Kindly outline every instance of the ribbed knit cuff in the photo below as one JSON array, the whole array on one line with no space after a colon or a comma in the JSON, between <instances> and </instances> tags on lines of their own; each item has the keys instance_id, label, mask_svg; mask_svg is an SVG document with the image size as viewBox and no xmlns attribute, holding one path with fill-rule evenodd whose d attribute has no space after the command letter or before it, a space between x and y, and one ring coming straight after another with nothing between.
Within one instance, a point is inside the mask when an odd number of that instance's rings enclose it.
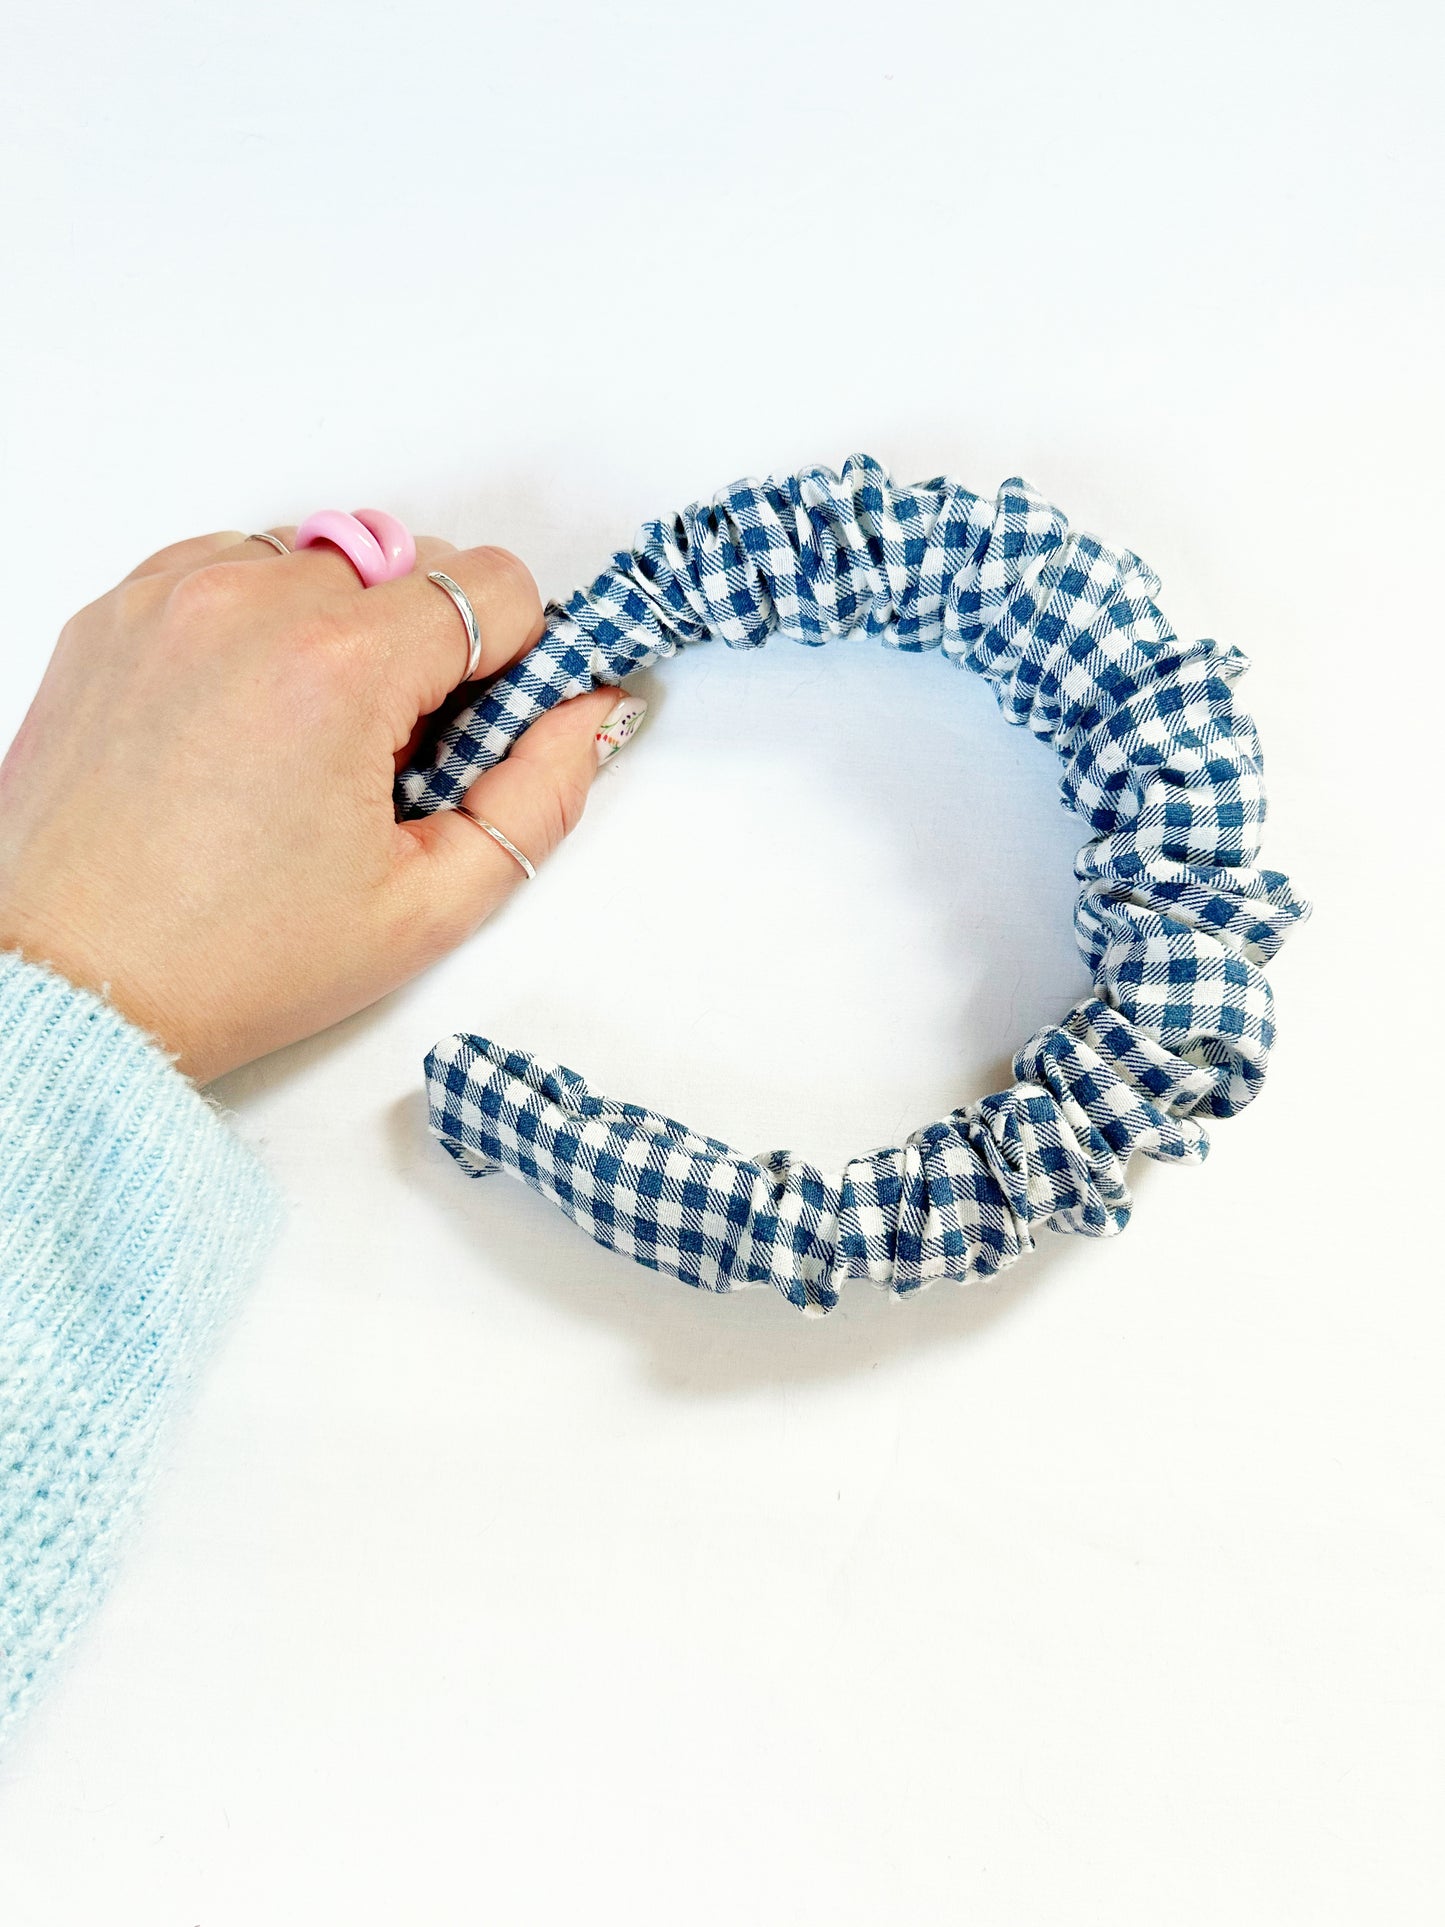
<instances>
[{"instance_id":1,"label":"ribbed knit cuff","mask_svg":"<svg viewBox=\"0 0 1445 1927\"><path fill-rule=\"evenodd\" d=\"M154 1457L166 1417L272 1240L279 1217L279 1194L252 1154L156 1046L100 999L12 953L0 953L0 1737L28 1700L104 1585L106 1565Z\"/></svg>"}]
</instances>

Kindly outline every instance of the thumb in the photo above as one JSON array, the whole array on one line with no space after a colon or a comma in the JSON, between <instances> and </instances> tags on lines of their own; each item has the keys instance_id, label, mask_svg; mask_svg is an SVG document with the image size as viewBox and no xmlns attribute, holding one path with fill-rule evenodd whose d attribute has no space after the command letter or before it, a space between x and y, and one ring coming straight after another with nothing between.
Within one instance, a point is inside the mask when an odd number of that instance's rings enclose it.
<instances>
[{"instance_id":1,"label":"thumb","mask_svg":"<svg viewBox=\"0 0 1445 1927\"><path fill-rule=\"evenodd\" d=\"M459 922L458 938L477 926L525 877L525 871L501 841L479 826L482 818L538 868L578 824L597 770L637 731L647 707L645 700L617 687L603 686L553 707L520 735L505 758L478 779L463 798L461 809L442 811L406 825L429 860L428 895L448 923Z\"/></svg>"}]
</instances>

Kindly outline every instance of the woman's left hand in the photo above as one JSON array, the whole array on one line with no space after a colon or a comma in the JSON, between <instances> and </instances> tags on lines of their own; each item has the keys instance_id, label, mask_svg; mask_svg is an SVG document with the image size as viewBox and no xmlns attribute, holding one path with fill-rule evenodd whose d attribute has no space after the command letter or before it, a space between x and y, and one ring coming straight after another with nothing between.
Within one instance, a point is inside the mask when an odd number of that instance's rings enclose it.
<instances>
[{"instance_id":1,"label":"woman's left hand","mask_svg":"<svg viewBox=\"0 0 1445 1927\"><path fill-rule=\"evenodd\" d=\"M400 984L465 937L519 884L521 868L489 834L450 811L399 824L393 810L393 778L425 718L443 704L467 666L466 636L455 604L425 573L441 566L474 604L485 648L480 673L488 678L521 656L542 633L543 611L531 572L511 553L420 538L414 573L364 590L349 560L324 545L281 556L265 543L227 531L164 549L67 623L37 696L0 772L0 942L107 996L200 1082L338 1021ZM599 760L596 732L625 692L603 687L557 707L530 727L463 800L539 864L578 821Z\"/></svg>"}]
</instances>

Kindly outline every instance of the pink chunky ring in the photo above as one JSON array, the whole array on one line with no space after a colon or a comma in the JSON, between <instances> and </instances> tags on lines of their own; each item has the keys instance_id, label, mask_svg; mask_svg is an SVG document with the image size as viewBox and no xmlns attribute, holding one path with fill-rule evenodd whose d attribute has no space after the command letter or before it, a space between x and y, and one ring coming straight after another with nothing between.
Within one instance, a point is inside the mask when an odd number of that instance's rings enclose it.
<instances>
[{"instance_id":1,"label":"pink chunky ring","mask_svg":"<svg viewBox=\"0 0 1445 1927\"><path fill-rule=\"evenodd\" d=\"M404 524L386 512L373 509L361 509L352 514L326 508L307 517L297 530L293 547L298 551L326 541L342 551L352 563L364 586L371 587L409 574L417 561L414 538Z\"/></svg>"}]
</instances>

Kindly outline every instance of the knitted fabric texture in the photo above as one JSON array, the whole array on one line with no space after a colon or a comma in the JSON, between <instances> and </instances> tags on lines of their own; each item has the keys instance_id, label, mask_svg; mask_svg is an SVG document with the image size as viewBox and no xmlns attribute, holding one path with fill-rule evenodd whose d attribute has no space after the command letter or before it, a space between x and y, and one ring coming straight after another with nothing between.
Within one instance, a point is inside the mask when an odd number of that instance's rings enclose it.
<instances>
[{"instance_id":1,"label":"knitted fabric texture","mask_svg":"<svg viewBox=\"0 0 1445 1927\"><path fill-rule=\"evenodd\" d=\"M165 1429L241 1286L253 1275L274 1233L280 1200L259 1164L166 1057L104 1002L11 953L0 953L0 1451L0 1739L6 1738L101 1590Z\"/></svg>"},{"instance_id":2,"label":"knitted fabric texture","mask_svg":"<svg viewBox=\"0 0 1445 1927\"><path fill-rule=\"evenodd\" d=\"M943 477L905 488L862 455L773 481L744 480L666 521L652 521L589 587L548 608L544 637L448 727L427 759L399 777L397 803L405 817L451 806L550 706L710 638L754 648L776 633L813 645L861 631L907 651L939 648L992 685L1004 717L1053 745L1062 765L1061 800L1089 826L1074 924L1096 993L1017 1052L1013 1085L829 1174L785 1150L749 1157L668 1117L594 1092L579 1074L470 1033L443 1039L426 1058L432 1131L471 1174L510 1167L603 1245L715 1292L766 1282L807 1312L832 1309L845 1280L864 1277L904 1295L943 1275L963 1280L994 1274L1032 1248L1036 1227L1109 1236L1127 1223L1129 1156L1197 1163L1209 1148L1202 1119L1229 1117L1258 1093L1275 1029L1264 965L1307 909L1283 875L1257 864L1265 806L1259 738L1231 693L1246 657L1211 640L1181 643L1154 602L1159 580L1139 557L1078 532L1024 480L1011 478L990 501Z\"/></svg>"}]
</instances>

